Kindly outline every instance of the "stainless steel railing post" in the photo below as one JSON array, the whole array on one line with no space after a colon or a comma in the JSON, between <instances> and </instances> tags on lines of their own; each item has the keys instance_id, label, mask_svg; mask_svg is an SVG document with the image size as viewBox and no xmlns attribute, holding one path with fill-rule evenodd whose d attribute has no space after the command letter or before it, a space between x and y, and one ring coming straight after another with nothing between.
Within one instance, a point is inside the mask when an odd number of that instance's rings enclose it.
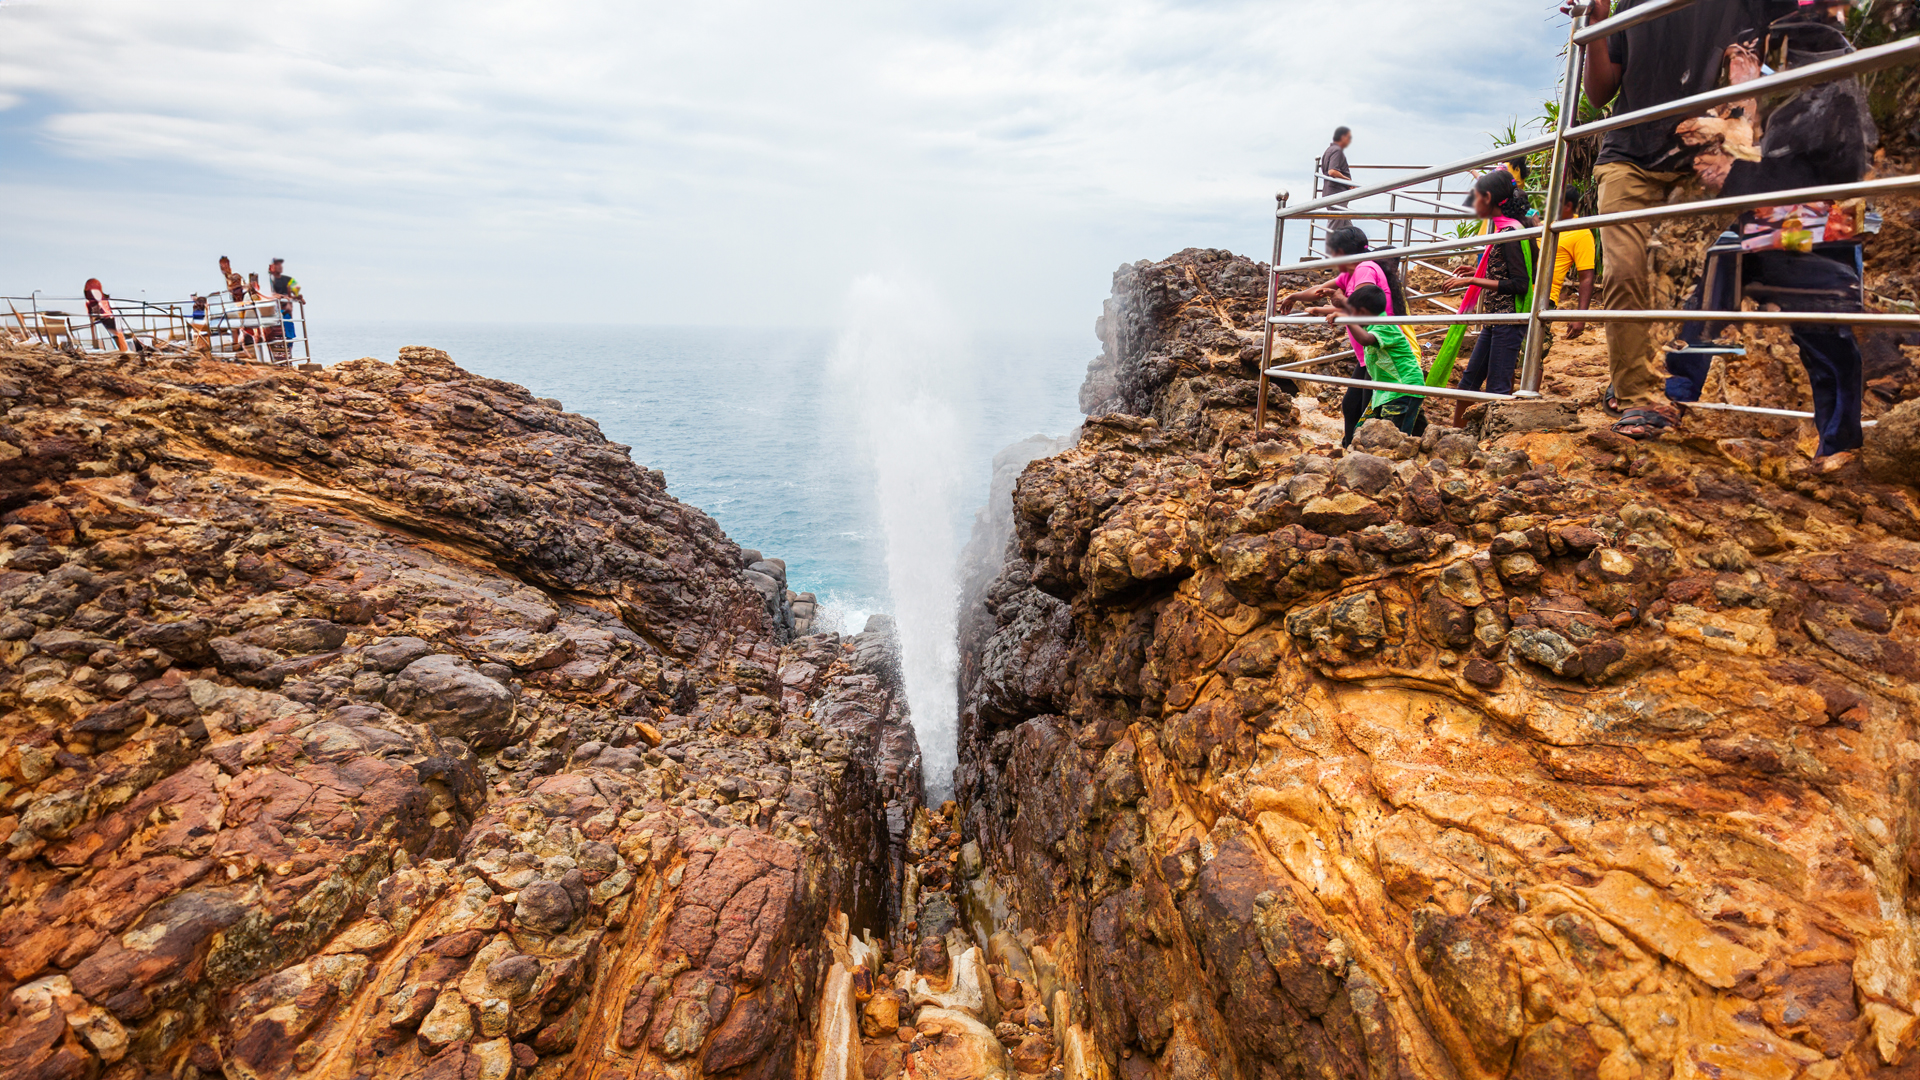
<instances>
[{"instance_id":1,"label":"stainless steel railing post","mask_svg":"<svg viewBox=\"0 0 1920 1080\"><path fill-rule=\"evenodd\" d=\"M1263 322L1263 340L1254 431L1258 433L1265 430L1269 382L1268 369L1271 363L1275 333L1274 319L1277 311L1277 294L1282 256L1285 218L1280 212L1285 209L1290 194L1283 191L1276 194L1275 235L1268 279L1268 294L1266 306L1266 317Z\"/></svg>"},{"instance_id":2,"label":"stainless steel railing post","mask_svg":"<svg viewBox=\"0 0 1920 1080\"><path fill-rule=\"evenodd\" d=\"M1559 215L1566 184L1567 134L1577 113L1583 68L1584 49L1575 42L1585 22L1585 5L1572 17L1567 48L1567 61L1542 219L1545 227L1537 257L1520 380L1516 397L1538 397L1542 380L1547 328L1541 316L1557 286L1554 276L1558 237L1552 226Z\"/></svg>"}]
</instances>

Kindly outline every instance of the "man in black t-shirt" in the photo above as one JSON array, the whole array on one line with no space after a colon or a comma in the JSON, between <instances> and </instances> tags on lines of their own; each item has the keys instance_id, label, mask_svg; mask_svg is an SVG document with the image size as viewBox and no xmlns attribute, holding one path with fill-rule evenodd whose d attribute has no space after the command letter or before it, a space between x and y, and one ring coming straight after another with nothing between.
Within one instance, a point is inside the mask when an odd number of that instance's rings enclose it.
<instances>
[{"instance_id":1,"label":"man in black t-shirt","mask_svg":"<svg viewBox=\"0 0 1920 1080\"><path fill-rule=\"evenodd\" d=\"M1631 112L1715 89L1729 45L1759 38L1767 22L1767 0L1718 0L1692 6L1614 34L1587 50L1585 80L1587 99L1598 107L1615 100L1615 113ZM1600 214L1643 208L1700 196L1691 167L1695 149L1685 145L1675 130L1687 116L1674 116L1608 132L1603 138L1595 170ZM1614 322L1608 325L1611 392L1624 414L1616 430L1636 438L1652 438L1678 423L1678 414L1664 394L1663 377L1657 372L1650 324ZM1646 251L1652 224L1646 222L1601 228L1605 262L1601 302L1608 309L1651 309ZM1646 0L1595 0L1590 17L1595 23Z\"/></svg>"},{"instance_id":2,"label":"man in black t-shirt","mask_svg":"<svg viewBox=\"0 0 1920 1080\"><path fill-rule=\"evenodd\" d=\"M1334 132L1332 141L1319 160L1316 171L1322 176L1336 178L1318 180L1322 197L1353 189L1355 185L1338 181L1351 181L1351 172L1345 153L1352 140L1351 129L1341 125Z\"/></svg>"}]
</instances>

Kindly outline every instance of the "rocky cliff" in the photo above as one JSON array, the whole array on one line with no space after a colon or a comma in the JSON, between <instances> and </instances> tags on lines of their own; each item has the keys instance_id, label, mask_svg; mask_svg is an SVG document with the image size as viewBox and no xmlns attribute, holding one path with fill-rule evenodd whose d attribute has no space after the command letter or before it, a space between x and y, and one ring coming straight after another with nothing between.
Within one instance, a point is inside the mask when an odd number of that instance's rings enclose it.
<instances>
[{"instance_id":1,"label":"rocky cliff","mask_svg":"<svg viewBox=\"0 0 1920 1080\"><path fill-rule=\"evenodd\" d=\"M159 1077L787 1077L815 1061L822 988L850 931L886 931L902 900L896 859L920 794L918 763L886 632L794 639L782 564L741 550L585 419L512 385L470 375L432 349L404 349L397 366L365 359L310 375L212 363L85 359L41 351L0 353L0 937L0 1077Z\"/></svg>"},{"instance_id":2,"label":"rocky cliff","mask_svg":"<svg viewBox=\"0 0 1920 1080\"><path fill-rule=\"evenodd\" d=\"M1598 411L1483 415L1413 440L1376 421L1343 453L1308 398L1278 402L1272 431L1250 431L1264 268L1224 252L1192 251L1120 269L1082 401L1093 414L1074 448L1028 465L1011 495L1011 543L982 528L972 558L998 568L974 585L963 620L961 812L983 860L969 885L1061 988L1053 1022L1085 1024L1092 1045L1066 1076L1435 1078L1912 1077L1920 1067L1920 626L1920 508L1914 489L1812 467L1798 427L1694 416L1685 435L1641 445L1611 435ZM1781 332L1762 331L1726 385L1799 395ZM1576 402L1598 398L1596 353L1557 346L1550 378ZM1868 458L1912 462L1912 404L1886 414Z\"/></svg>"}]
</instances>

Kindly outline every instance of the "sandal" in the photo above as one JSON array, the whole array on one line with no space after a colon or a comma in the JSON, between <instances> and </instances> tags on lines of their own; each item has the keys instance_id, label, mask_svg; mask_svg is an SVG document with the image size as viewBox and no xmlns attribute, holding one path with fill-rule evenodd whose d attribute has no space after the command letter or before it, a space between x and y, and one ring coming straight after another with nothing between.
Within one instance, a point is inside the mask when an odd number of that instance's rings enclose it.
<instances>
[{"instance_id":1,"label":"sandal","mask_svg":"<svg viewBox=\"0 0 1920 1080\"><path fill-rule=\"evenodd\" d=\"M1655 408L1634 408L1626 411L1612 427L1614 433L1639 441L1653 440L1668 431L1678 427L1679 417L1667 410Z\"/></svg>"},{"instance_id":2,"label":"sandal","mask_svg":"<svg viewBox=\"0 0 1920 1080\"><path fill-rule=\"evenodd\" d=\"M1613 386L1609 385L1605 392L1602 404L1605 411L1612 415L1619 416L1621 411Z\"/></svg>"}]
</instances>

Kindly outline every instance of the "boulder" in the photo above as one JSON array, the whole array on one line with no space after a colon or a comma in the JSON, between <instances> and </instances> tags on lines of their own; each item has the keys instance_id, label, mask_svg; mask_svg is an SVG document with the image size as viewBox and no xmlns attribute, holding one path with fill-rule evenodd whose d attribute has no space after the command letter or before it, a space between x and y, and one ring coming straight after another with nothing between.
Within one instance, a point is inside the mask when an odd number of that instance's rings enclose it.
<instances>
[{"instance_id":1,"label":"boulder","mask_svg":"<svg viewBox=\"0 0 1920 1080\"><path fill-rule=\"evenodd\" d=\"M437 733L458 738L478 749L506 746L512 734L515 698L511 690L470 666L463 658L448 654L434 654L411 662L398 674L386 700L399 711L432 726Z\"/></svg>"},{"instance_id":2,"label":"boulder","mask_svg":"<svg viewBox=\"0 0 1920 1080\"><path fill-rule=\"evenodd\" d=\"M915 1013L914 1028L921 1049L915 1060L915 1076L934 1080L1006 1080L1012 1068L1006 1050L989 1027L965 1012L927 1005Z\"/></svg>"},{"instance_id":3,"label":"boulder","mask_svg":"<svg viewBox=\"0 0 1920 1080\"><path fill-rule=\"evenodd\" d=\"M400 636L380 639L363 648L360 653L363 665L376 671L389 674L401 671L414 661L433 653L433 646L418 637Z\"/></svg>"}]
</instances>

